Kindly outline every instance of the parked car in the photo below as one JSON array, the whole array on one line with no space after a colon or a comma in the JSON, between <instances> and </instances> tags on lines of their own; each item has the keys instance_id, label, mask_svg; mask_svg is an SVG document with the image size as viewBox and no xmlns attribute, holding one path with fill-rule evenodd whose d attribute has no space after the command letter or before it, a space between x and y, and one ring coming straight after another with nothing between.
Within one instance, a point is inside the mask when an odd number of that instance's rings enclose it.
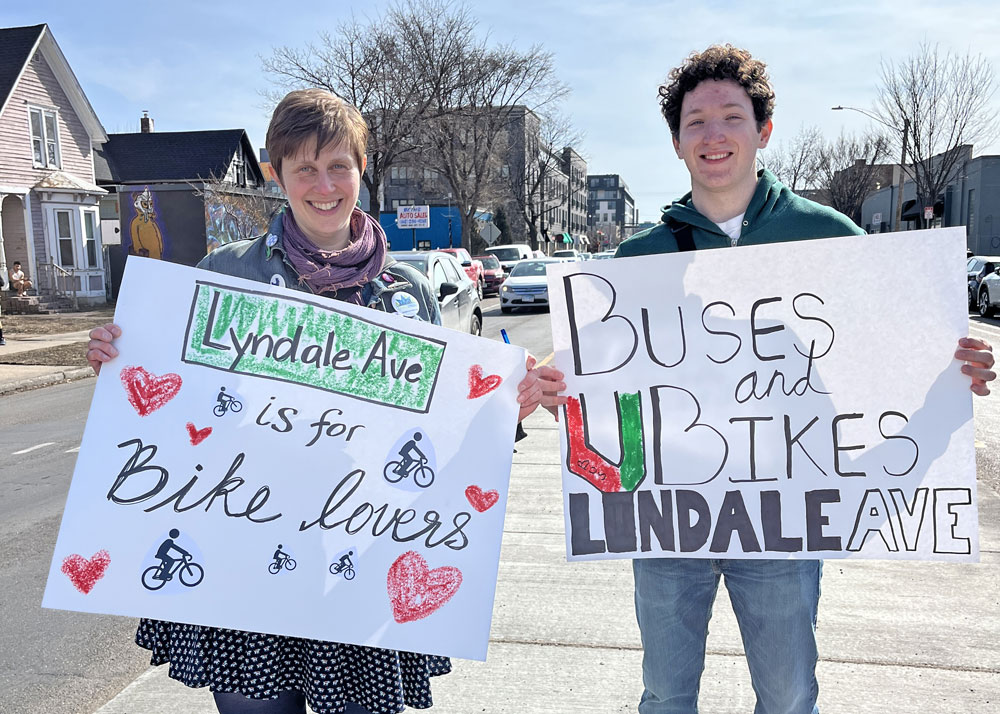
<instances>
[{"instance_id":1,"label":"parked car","mask_svg":"<svg viewBox=\"0 0 1000 714\"><path fill-rule=\"evenodd\" d=\"M978 294L977 306L979 314L983 317L991 317L1000 307L1000 262L998 260L993 271L984 275L979 285Z\"/></svg>"},{"instance_id":2,"label":"parked car","mask_svg":"<svg viewBox=\"0 0 1000 714\"><path fill-rule=\"evenodd\" d=\"M442 324L446 327L475 335L482 335L482 312L478 291L475 284L469 279L462 267L453 256L437 251L394 251L389 254L398 261L411 265L425 275L430 282L434 293L438 299L442 316Z\"/></svg>"},{"instance_id":3,"label":"parked car","mask_svg":"<svg viewBox=\"0 0 1000 714\"><path fill-rule=\"evenodd\" d=\"M484 270L484 294L498 294L505 277L502 265L495 255L483 255L474 257L481 262Z\"/></svg>"},{"instance_id":4,"label":"parked car","mask_svg":"<svg viewBox=\"0 0 1000 714\"><path fill-rule=\"evenodd\" d=\"M451 255L456 258L463 268L468 277L472 280L477 287L480 299L482 298L485 287L484 267L481 261L472 257L470 253L463 248L441 248L440 251Z\"/></svg>"},{"instance_id":5,"label":"parked car","mask_svg":"<svg viewBox=\"0 0 1000 714\"><path fill-rule=\"evenodd\" d=\"M532 257L532 252L530 248L527 244L507 244L487 248L484 253L496 256L503 268L505 273L509 274L513 266L518 262Z\"/></svg>"},{"instance_id":6,"label":"parked car","mask_svg":"<svg viewBox=\"0 0 1000 714\"><path fill-rule=\"evenodd\" d=\"M614 249L609 251L604 251L597 253L592 256L592 259L597 260L601 260L614 258L616 252Z\"/></svg>"},{"instance_id":7,"label":"parked car","mask_svg":"<svg viewBox=\"0 0 1000 714\"><path fill-rule=\"evenodd\" d=\"M537 259L542 259L548 257L543 251L539 250L533 250L531 257Z\"/></svg>"},{"instance_id":8,"label":"parked car","mask_svg":"<svg viewBox=\"0 0 1000 714\"><path fill-rule=\"evenodd\" d=\"M566 261L556 258L526 260L519 262L514 266L506 280L501 287L500 292L502 313L510 313L514 307L539 306L548 307L549 302L546 275L548 265L561 263Z\"/></svg>"},{"instance_id":9,"label":"parked car","mask_svg":"<svg viewBox=\"0 0 1000 714\"><path fill-rule=\"evenodd\" d=\"M567 258L573 260L583 260L582 254L578 251L574 249L565 249L563 250L557 250L553 252L552 257L557 258Z\"/></svg>"},{"instance_id":10,"label":"parked car","mask_svg":"<svg viewBox=\"0 0 1000 714\"><path fill-rule=\"evenodd\" d=\"M969 311L976 310L978 306L978 298L980 290L980 285L985 276L993 273L1000 264L1000 257L990 256L979 256L973 255L968 258L967 268Z\"/></svg>"}]
</instances>

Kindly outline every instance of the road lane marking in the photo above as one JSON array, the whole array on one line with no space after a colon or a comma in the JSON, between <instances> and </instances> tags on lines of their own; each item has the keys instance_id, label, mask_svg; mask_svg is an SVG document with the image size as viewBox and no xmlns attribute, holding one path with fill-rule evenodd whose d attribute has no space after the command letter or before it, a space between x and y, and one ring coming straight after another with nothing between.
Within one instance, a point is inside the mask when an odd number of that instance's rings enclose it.
<instances>
[{"instance_id":1,"label":"road lane marking","mask_svg":"<svg viewBox=\"0 0 1000 714\"><path fill-rule=\"evenodd\" d=\"M73 453L81 451L79 446L76 447L72 448L65 451L65 453Z\"/></svg>"},{"instance_id":2,"label":"road lane marking","mask_svg":"<svg viewBox=\"0 0 1000 714\"><path fill-rule=\"evenodd\" d=\"M975 448L979 449L984 448L987 446L984 442L976 440L974 446L975 444Z\"/></svg>"},{"instance_id":3,"label":"road lane marking","mask_svg":"<svg viewBox=\"0 0 1000 714\"><path fill-rule=\"evenodd\" d=\"M52 445L56 442L44 442L18 451L12 452L11 456L12 455L21 455L39 449Z\"/></svg>"}]
</instances>

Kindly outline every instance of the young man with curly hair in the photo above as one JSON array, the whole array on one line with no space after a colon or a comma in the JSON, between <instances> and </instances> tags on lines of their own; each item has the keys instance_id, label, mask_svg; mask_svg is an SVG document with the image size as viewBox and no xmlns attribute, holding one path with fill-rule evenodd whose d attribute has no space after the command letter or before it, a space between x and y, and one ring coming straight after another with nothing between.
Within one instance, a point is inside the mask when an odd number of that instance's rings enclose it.
<instances>
[{"instance_id":1,"label":"young man with curly hair","mask_svg":"<svg viewBox=\"0 0 1000 714\"><path fill-rule=\"evenodd\" d=\"M757 171L756 154L771 139L774 96L764 64L745 51L728 45L709 47L670 72L667 83L660 87L660 105L672 136L673 147L691 175L691 192L666 207L660 224L621 243L617 257L863 234L849 218L831 209L795 195L768 170ZM645 690L639 703L639 714L696 714L709 620L721 576L725 582L740 628L757 702L753 714L818 714L815 668L818 659L815 631L822 564L818 560L664 559L634 559L635 605L644 650L643 675ZM972 377L972 392L988 395L987 382L995 378L991 348L984 341L961 339L955 357L968 363L962 370Z\"/></svg>"}]
</instances>

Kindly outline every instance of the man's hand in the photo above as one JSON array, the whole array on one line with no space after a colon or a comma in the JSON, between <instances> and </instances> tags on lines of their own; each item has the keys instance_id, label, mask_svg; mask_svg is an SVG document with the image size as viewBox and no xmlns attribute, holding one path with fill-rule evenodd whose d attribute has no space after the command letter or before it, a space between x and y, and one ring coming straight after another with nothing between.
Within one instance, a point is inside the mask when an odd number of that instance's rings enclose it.
<instances>
[{"instance_id":1,"label":"man's hand","mask_svg":"<svg viewBox=\"0 0 1000 714\"><path fill-rule=\"evenodd\" d=\"M547 409L558 419L558 406L566 403L566 397L559 394L567 388L563 380L564 376L562 372L550 366L535 368L536 360L533 356L529 355L526 362L528 373L518 386L518 395L517 399L520 406L519 421L521 421L533 412L540 405Z\"/></svg>"},{"instance_id":2,"label":"man's hand","mask_svg":"<svg viewBox=\"0 0 1000 714\"><path fill-rule=\"evenodd\" d=\"M109 361L118 356L118 350L113 346L112 341L121 336L122 332L120 327L112 323L108 323L103 326L95 328L89 333L90 340L88 346L86 357L88 362L96 374L100 374L102 364Z\"/></svg>"},{"instance_id":3,"label":"man's hand","mask_svg":"<svg viewBox=\"0 0 1000 714\"><path fill-rule=\"evenodd\" d=\"M969 337L958 340L959 347L955 353L955 358L966 363L961 368L963 374L969 375L972 380L970 388L976 395L985 396L991 393L987 383L996 379L997 375L993 368L996 363L991 345L985 341Z\"/></svg>"}]
</instances>

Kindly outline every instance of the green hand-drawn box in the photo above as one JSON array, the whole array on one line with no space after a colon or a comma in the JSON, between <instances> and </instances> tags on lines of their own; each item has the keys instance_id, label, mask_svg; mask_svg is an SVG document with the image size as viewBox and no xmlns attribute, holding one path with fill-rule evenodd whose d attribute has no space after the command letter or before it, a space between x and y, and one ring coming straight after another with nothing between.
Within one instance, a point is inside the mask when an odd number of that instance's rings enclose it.
<instances>
[{"instance_id":1,"label":"green hand-drawn box","mask_svg":"<svg viewBox=\"0 0 1000 714\"><path fill-rule=\"evenodd\" d=\"M197 281L186 332L182 361L220 370L298 384L414 412L428 412L446 346L445 342L394 330L342 312L307 301Z\"/></svg>"}]
</instances>

